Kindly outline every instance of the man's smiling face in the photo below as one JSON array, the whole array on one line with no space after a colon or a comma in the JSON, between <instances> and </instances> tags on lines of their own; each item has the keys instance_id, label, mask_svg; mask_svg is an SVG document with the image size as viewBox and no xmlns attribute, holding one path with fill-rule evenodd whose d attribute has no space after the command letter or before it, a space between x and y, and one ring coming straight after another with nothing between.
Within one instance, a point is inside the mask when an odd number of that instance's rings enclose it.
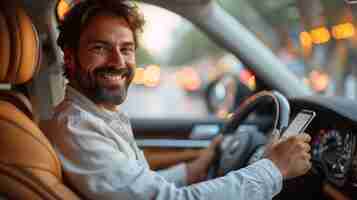
<instances>
[{"instance_id":1,"label":"man's smiling face","mask_svg":"<svg viewBox=\"0 0 357 200\"><path fill-rule=\"evenodd\" d=\"M81 33L77 52L73 52L72 62L76 67L74 78L75 78L80 89L88 97L96 103L102 104L117 105L121 104L125 99L127 94L127 90L134 76L135 66L135 46L134 35L127 22L124 18L118 17L110 13L102 12L91 18L89 22Z\"/></svg>"}]
</instances>

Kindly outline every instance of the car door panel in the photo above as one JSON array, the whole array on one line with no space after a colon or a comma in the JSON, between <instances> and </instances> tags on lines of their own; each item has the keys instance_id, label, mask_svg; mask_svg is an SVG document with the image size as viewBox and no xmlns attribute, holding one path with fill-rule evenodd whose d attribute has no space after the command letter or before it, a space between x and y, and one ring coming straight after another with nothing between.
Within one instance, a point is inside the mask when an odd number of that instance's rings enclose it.
<instances>
[{"instance_id":1,"label":"car door panel","mask_svg":"<svg viewBox=\"0 0 357 200\"><path fill-rule=\"evenodd\" d=\"M138 119L131 119L133 129L137 144L144 152L145 156L148 161L150 166L153 170L166 168L173 165L183 162L187 162L196 158L200 155L201 150L208 147L213 134L196 136L192 133L197 133L197 127L205 127L206 131L210 127L220 127L214 130L218 135L220 129L223 125L223 121L218 119L199 120L181 119L144 119L146 120Z\"/></svg>"}]
</instances>

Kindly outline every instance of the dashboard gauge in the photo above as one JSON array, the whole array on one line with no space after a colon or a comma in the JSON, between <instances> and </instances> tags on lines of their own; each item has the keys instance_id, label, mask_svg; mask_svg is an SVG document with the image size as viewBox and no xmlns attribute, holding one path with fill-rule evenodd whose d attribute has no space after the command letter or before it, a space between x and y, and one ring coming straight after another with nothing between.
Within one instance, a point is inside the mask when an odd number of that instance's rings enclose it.
<instances>
[{"instance_id":1,"label":"dashboard gauge","mask_svg":"<svg viewBox=\"0 0 357 200\"><path fill-rule=\"evenodd\" d=\"M355 143L354 142L354 136L350 133L342 132L338 130L334 129L328 130L320 130L317 136L313 139L312 148L312 153L313 161L317 162L322 171L329 181L338 186L343 186L346 180L346 176L351 166L353 152Z\"/></svg>"},{"instance_id":2,"label":"dashboard gauge","mask_svg":"<svg viewBox=\"0 0 357 200\"><path fill-rule=\"evenodd\" d=\"M357 188L357 155L355 155L353 160L352 163L352 170L351 185L356 188Z\"/></svg>"},{"instance_id":3,"label":"dashboard gauge","mask_svg":"<svg viewBox=\"0 0 357 200\"><path fill-rule=\"evenodd\" d=\"M357 154L356 147L357 149L356 145L357 143L356 136L354 136L353 147L354 155L352 161L351 178L351 186L355 187L356 189L357 187Z\"/></svg>"}]
</instances>

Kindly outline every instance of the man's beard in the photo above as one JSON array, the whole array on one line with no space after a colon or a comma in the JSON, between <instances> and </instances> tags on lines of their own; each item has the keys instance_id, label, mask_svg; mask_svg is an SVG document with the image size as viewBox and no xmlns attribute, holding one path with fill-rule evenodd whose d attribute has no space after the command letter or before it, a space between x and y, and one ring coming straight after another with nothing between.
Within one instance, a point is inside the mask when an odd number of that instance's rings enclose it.
<instances>
[{"instance_id":1,"label":"man's beard","mask_svg":"<svg viewBox=\"0 0 357 200\"><path fill-rule=\"evenodd\" d=\"M92 100L96 103L111 103L115 105L119 105L123 103L126 98L127 94L127 89L128 91L129 84L127 84L124 86L119 86L118 88L114 89L108 89L104 87L100 87L97 83L96 85L93 89L93 91Z\"/></svg>"},{"instance_id":2,"label":"man's beard","mask_svg":"<svg viewBox=\"0 0 357 200\"><path fill-rule=\"evenodd\" d=\"M127 67L125 68L115 69L114 67L102 66L95 69L90 75L90 72L83 74L80 69L76 69L76 78L80 87L88 94L86 96L91 99L95 103L110 103L114 105L119 105L123 103L126 98L128 89L131 81L133 78L133 70ZM104 71L109 71L116 74L126 77L125 85L120 85L113 88L108 88L101 85L97 79L98 76L101 76L101 73L104 73Z\"/></svg>"}]
</instances>

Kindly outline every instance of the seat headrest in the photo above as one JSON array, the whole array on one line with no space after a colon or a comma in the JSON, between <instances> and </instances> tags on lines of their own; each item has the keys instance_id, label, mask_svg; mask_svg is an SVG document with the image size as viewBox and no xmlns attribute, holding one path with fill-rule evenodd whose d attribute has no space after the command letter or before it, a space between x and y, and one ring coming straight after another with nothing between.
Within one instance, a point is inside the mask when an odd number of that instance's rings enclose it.
<instances>
[{"instance_id":1,"label":"seat headrest","mask_svg":"<svg viewBox=\"0 0 357 200\"><path fill-rule=\"evenodd\" d=\"M38 34L30 18L26 13L22 6L17 5L19 1L13 0L9 1L0 1L0 83L13 84L22 84L30 80L37 71L38 71L40 59L40 47Z\"/></svg>"},{"instance_id":2,"label":"seat headrest","mask_svg":"<svg viewBox=\"0 0 357 200\"><path fill-rule=\"evenodd\" d=\"M11 103L24 113L24 114L32 120L35 120L35 118L33 110L31 103L26 96L19 92L13 91L0 91L0 100L6 101Z\"/></svg>"}]
</instances>

